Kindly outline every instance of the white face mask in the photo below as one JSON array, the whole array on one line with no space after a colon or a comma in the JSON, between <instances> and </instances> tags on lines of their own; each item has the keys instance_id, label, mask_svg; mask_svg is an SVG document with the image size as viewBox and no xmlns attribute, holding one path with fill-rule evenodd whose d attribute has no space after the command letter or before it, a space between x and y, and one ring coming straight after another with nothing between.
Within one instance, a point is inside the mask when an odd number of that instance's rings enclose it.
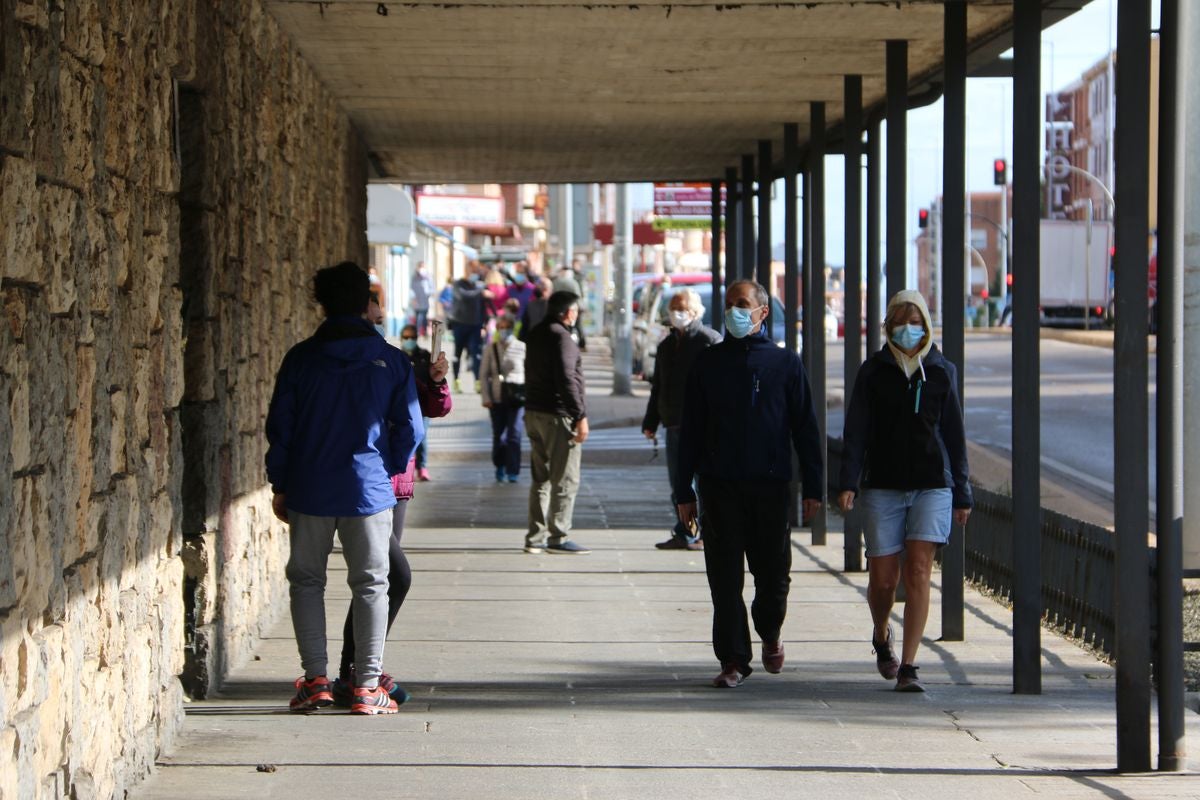
<instances>
[{"instance_id":1,"label":"white face mask","mask_svg":"<svg viewBox=\"0 0 1200 800\"><path fill-rule=\"evenodd\" d=\"M692 323L692 316L690 312L686 311L671 310L669 315L670 319L670 323L676 330L684 330Z\"/></svg>"}]
</instances>

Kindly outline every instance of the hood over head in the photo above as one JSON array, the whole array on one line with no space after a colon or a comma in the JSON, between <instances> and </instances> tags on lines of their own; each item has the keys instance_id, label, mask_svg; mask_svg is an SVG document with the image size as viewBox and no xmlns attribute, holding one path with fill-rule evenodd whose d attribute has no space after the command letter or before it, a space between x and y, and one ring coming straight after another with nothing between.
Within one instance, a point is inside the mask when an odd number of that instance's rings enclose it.
<instances>
[{"instance_id":1,"label":"hood over head","mask_svg":"<svg viewBox=\"0 0 1200 800\"><path fill-rule=\"evenodd\" d=\"M904 290L897 293L889 300L884 320L889 319L895 307L910 303L918 309L922 317L926 335L919 350L913 356L909 356L898 348L891 340L890 331L884 331L887 346L895 358L898 365L904 370L906 377L910 377L915 371L920 370L924 378L922 362L933 346L933 327L930 313L925 298L917 290Z\"/></svg>"}]
</instances>

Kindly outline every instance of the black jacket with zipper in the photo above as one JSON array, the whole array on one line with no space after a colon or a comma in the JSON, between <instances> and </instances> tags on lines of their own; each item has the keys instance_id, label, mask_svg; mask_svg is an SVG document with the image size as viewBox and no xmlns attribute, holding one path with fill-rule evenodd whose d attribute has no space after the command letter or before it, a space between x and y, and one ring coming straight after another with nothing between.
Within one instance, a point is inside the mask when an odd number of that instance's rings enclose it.
<instances>
[{"instance_id":1,"label":"black jacket with zipper","mask_svg":"<svg viewBox=\"0 0 1200 800\"><path fill-rule=\"evenodd\" d=\"M935 345L923 360L924 376L920 368L907 378L887 345L866 361L859 370L845 417L843 462L839 482L840 491L858 491L860 487L910 491L923 489L952 488L954 508L972 508L973 502L970 484L963 419L957 393L957 371Z\"/></svg>"},{"instance_id":2,"label":"black jacket with zipper","mask_svg":"<svg viewBox=\"0 0 1200 800\"><path fill-rule=\"evenodd\" d=\"M655 431L660 424L667 428L681 425L688 374L699 354L721 340L721 335L698 320L694 320L684 331L673 330L656 348L655 366L651 386L651 392L642 424L642 430Z\"/></svg>"}]
</instances>

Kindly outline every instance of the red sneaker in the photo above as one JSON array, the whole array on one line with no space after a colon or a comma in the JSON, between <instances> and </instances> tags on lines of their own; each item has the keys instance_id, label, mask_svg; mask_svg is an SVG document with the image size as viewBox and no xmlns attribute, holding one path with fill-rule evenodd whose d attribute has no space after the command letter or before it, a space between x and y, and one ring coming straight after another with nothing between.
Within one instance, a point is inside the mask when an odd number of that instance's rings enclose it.
<instances>
[{"instance_id":1,"label":"red sneaker","mask_svg":"<svg viewBox=\"0 0 1200 800\"><path fill-rule=\"evenodd\" d=\"M378 686L370 689L357 687L354 690L354 699L350 709L351 714L366 715L391 714L398 712L398 705L382 687Z\"/></svg>"},{"instance_id":2,"label":"red sneaker","mask_svg":"<svg viewBox=\"0 0 1200 800\"><path fill-rule=\"evenodd\" d=\"M289 703L291 711L306 711L328 706L333 704L333 697L330 684L326 676L318 676L308 681L302 676L294 682L298 693Z\"/></svg>"}]
</instances>

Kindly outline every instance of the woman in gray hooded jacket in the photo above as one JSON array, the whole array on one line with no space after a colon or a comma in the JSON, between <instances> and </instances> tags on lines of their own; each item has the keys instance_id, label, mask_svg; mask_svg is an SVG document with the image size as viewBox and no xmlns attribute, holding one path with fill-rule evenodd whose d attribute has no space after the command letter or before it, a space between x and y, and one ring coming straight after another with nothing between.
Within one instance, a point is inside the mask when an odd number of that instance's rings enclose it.
<instances>
[{"instance_id":1,"label":"woman in gray hooded jacket","mask_svg":"<svg viewBox=\"0 0 1200 800\"><path fill-rule=\"evenodd\" d=\"M965 525L972 506L963 420L957 389L957 372L933 343L931 319L924 299L917 291L900 291L890 300L884 324L886 345L862 364L846 411L839 505L844 514L860 503L869 565L868 601L874 625L872 639L878 670L885 679L896 679L896 691L923 692L914 662L928 616L931 572L936 551L948 541L952 522ZM890 615L899 581L903 579L906 592L901 659L895 656Z\"/></svg>"}]
</instances>

